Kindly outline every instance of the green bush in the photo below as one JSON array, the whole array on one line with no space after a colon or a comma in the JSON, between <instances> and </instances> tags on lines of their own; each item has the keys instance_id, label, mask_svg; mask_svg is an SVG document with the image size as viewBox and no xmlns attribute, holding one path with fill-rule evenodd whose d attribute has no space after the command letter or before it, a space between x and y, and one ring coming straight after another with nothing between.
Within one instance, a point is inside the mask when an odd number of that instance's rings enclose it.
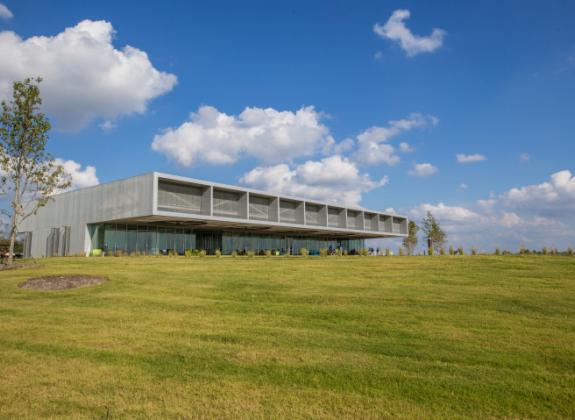
<instances>
[{"instance_id":1,"label":"green bush","mask_svg":"<svg viewBox=\"0 0 575 420\"><path fill-rule=\"evenodd\" d=\"M201 257L205 257L207 254L208 253L204 250L200 250L198 254L200 258Z\"/></svg>"},{"instance_id":2,"label":"green bush","mask_svg":"<svg viewBox=\"0 0 575 420\"><path fill-rule=\"evenodd\" d=\"M450 245L449 250L449 255L455 255L455 251L453 245Z\"/></svg>"},{"instance_id":3,"label":"green bush","mask_svg":"<svg viewBox=\"0 0 575 420\"><path fill-rule=\"evenodd\" d=\"M253 258L255 255L255 251L251 250L249 250L248 252L247 250L247 255L249 258Z\"/></svg>"},{"instance_id":4,"label":"green bush","mask_svg":"<svg viewBox=\"0 0 575 420\"><path fill-rule=\"evenodd\" d=\"M388 248L386 248L385 252L385 256L391 256L392 254L390 249Z\"/></svg>"},{"instance_id":5,"label":"green bush","mask_svg":"<svg viewBox=\"0 0 575 420\"><path fill-rule=\"evenodd\" d=\"M234 250L231 254L231 256L235 258L236 257L238 256L238 253L235 251Z\"/></svg>"},{"instance_id":6,"label":"green bush","mask_svg":"<svg viewBox=\"0 0 575 420\"><path fill-rule=\"evenodd\" d=\"M368 256L369 254L369 250L366 248L362 248L360 251L360 255L363 256Z\"/></svg>"},{"instance_id":7,"label":"green bush","mask_svg":"<svg viewBox=\"0 0 575 420\"><path fill-rule=\"evenodd\" d=\"M267 257L271 257L272 255L271 250L265 250L265 256Z\"/></svg>"},{"instance_id":8,"label":"green bush","mask_svg":"<svg viewBox=\"0 0 575 420\"><path fill-rule=\"evenodd\" d=\"M500 254L501 256L501 251L499 247L496 247L495 251L495 255L499 256Z\"/></svg>"},{"instance_id":9,"label":"green bush","mask_svg":"<svg viewBox=\"0 0 575 420\"><path fill-rule=\"evenodd\" d=\"M433 256L434 255L434 251L433 247L428 247L428 254L429 256Z\"/></svg>"},{"instance_id":10,"label":"green bush","mask_svg":"<svg viewBox=\"0 0 575 420\"><path fill-rule=\"evenodd\" d=\"M215 252L215 256L219 258L220 256L221 258L222 254L220 250L218 249L216 249Z\"/></svg>"},{"instance_id":11,"label":"green bush","mask_svg":"<svg viewBox=\"0 0 575 420\"><path fill-rule=\"evenodd\" d=\"M548 253L548 249L545 245L542 249L541 253L543 254L541 255L547 255Z\"/></svg>"},{"instance_id":12,"label":"green bush","mask_svg":"<svg viewBox=\"0 0 575 420\"><path fill-rule=\"evenodd\" d=\"M566 252L568 256L570 256L574 255L574 251L572 247L568 247Z\"/></svg>"},{"instance_id":13,"label":"green bush","mask_svg":"<svg viewBox=\"0 0 575 420\"><path fill-rule=\"evenodd\" d=\"M192 257L192 251L188 249L186 249L184 253L184 256L190 258L188 257Z\"/></svg>"},{"instance_id":14,"label":"green bush","mask_svg":"<svg viewBox=\"0 0 575 420\"><path fill-rule=\"evenodd\" d=\"M337 256L341 256L343 255L343 251L342 248L337 248L336 253Z\"/></svg>"},{"instance_id":15,"label":"green bush","mask_svg":"<svg viewBox=\"0 0 575 420\"><path fill-rule=\"evenodd\" d=\"M405 255L404 250L404 248L403 247L399 247L398 250L398 254L399 256L403 256Z\"/></svg>"},{"instance_id":16,"label":"green bush","mask_svg":"<svg viewBox=\"0 0 575 420\"><path fill-rule=\"evenodd\" d=\"M458 254L461 255L465 255L465 254L464 250L462 246L459 246L458 249Z\"/></svg>"},{"instance_id":17,"label":"green bush","mask_svg":"<svg viewBox=\"0 0 575 420\"><path fill-rule=\"evenodd\" d=\"M343 251L343 255L345 256L349 256L347 255L349 254L347 249L344 249Z\"/></svg>"},{"instance_id":18,"label":"green bush","mask_svg":"<svg viewBox=\"0 0 575 420\"><path fill-rule=\"evenodd\" d=\"M299 252L300 256L304 256L304 257L309 255L309 251L305 248L300 248Z\"/></svg>"},{"instance_id":19,"label":"green bush","mask_svg":"<svg viewBox=\"0 0 575 420\"><path fill-rule=\"evenodd\" d=\"M92 249L91 253L89 254L92 256L102 256L102 249L99 249L95 248L97 249Z\"/></svg>"},{"instance_id":20,"label":"green bush","mask_svg":"<svg viewBox=\"0 0 575 420\"><path fill-rule=\"evenodd\" d=\"M475 255L473 256L477 255L477 248L474 246L472 246L470 250L471 251L471 255Z\"/></svg>"},{"instance_id":21,"label":"green bush","mask_svg":"<svg viewBox=\"0 0 575 420\"><path fill-rule=\"evenodd\" d=\"M319 251L321 257L327 257L328 255L328 249L326 248L321 248Z\"/></svg>"},{"instance_id":22,"label":"green bush","mask_svg":"<svg viewBox=\"0 0 575 420\"><path fill-rule=\"evenodd\" d=\"M440 252L439 252L441 256L447 255L446 254L445 250L442 246L440 249Z\"/></svg>"}]
</instances>

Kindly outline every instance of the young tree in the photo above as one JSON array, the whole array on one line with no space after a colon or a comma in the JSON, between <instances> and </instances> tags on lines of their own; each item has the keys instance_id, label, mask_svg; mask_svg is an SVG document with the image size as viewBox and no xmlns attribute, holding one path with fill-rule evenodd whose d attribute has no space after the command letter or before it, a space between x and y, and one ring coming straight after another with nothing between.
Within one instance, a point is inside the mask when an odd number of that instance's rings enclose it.
<instances>
[{"instance_id":1,"label":"young tree","mask_svg":"<svg viewBox=\"0 0 575 420\"><path fill-rule=\"evenodd\" d=\"M23 81L13 83L13 97L8 103L2 100L0 119L0 188L10 201L11 216L9 254L7 263L12 264L14 245L20 224L27 218L37 212L39 208L45 206L55 192L69 187L71 183L62 166L56 164L52 156L45 151L50 125L44 114L40 112L41 100L39 88L40 78L34 79L29 78Z\"/></svg>"},{"instance_id":2,"label":"young tree","mask_svg":"<svg viewBox=\"0 0 575 420\"><path fill-rule=\"evenodd\" d=\"M433 249L438 252L445 244L447 235L445 233L441 228L439 223L432 214L428 211L426 216L422 223L423 226L422 229L428 242L428 247Z\"/></svg>"},{"instance_id":3,"label":"young tree","mask_svg":"<svg viewBox=\"0 0 575 420\"><path fill-rule=\"evenodd\" d=\"M403 247L407 249L409 255L413 255L416 245L417 247L418 239L417 234L419 230L419 226L415 222L410 220L408 224L408 236L403 239Z\"/></svg>"}]
</instances>

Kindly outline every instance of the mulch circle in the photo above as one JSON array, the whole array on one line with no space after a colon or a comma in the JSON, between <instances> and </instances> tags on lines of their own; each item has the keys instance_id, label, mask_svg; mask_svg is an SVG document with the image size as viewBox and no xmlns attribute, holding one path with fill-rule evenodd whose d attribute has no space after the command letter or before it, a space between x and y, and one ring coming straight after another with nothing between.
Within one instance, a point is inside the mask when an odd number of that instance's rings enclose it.
<instances>
[{"instance_id":1,"label":"mulch circle","mask_svg":"<svg viewBox=\"0 0 575 420\"><path fill-rule=\"evenodd\" d=\"M86 275L55 275L53 276L48 276L32 278L19 285L20 288L44 290L63 290L89 286L103 284L106 280L105 278L101 277Z\"/></svg>"}]
</instances>

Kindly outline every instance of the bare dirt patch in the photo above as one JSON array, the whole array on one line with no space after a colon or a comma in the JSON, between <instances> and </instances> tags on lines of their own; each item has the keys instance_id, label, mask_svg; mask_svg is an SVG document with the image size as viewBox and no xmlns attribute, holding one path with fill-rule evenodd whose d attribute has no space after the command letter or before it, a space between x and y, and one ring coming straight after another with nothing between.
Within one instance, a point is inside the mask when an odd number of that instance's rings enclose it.
<instances>
[{"instance_id":1,"label":"bare dirt patch","mask_svg":"<svg viewBox=\"0 0 575 420\"><path fill-rule=\"evenodd\" d=\"M96 285L104 283L107 279L101 277L86 275L57 275L55 276L48 276L32 278L19 285L20 288L36 289L41 290L63 290Z\"/></svg>"},{"instance_id":2,"label":"bare dirt patch","mask_svg":"<svg viewBox=\"0 0 575 420\"><path fill-rule=\"evenodd\" d=\"M8 265L4 263L0 264L0 271L13 270L19 269L36 268L40 267L40 265L35 263L21 264L16 264Z\"/></svg>"}]
</instances>

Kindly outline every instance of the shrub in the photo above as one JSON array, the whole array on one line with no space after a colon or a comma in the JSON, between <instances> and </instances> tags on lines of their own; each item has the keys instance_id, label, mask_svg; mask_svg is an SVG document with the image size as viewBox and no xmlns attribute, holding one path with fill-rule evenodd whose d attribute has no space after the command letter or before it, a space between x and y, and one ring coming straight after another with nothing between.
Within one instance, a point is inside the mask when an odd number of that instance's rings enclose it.
<instances>
[{"instance_id":1,"label":"shrub","mask_svg":"<svg viewBox=\"0 0 575 420\"><path fill-rule=\"evenodd\" d=\"M232 258L233 256L234 258L238 256L238 255L237 251L233 251L231 254Z\"/></svg>"},{"instance_id":2,"label":"shrub","mask_svg":"<svg viewBox=\"0 0 575 420\"><path fill-rule=\"evenodd\" d=\"M267 257L271 257L272 255L271 250L265 250L264 256L265 255Z\"/></svg>"},{"instance_id":3,"label":"shrub","mask_svg":"<svg viewBox=\"0 0 575 420\"><path fill-rule=\"evenodd\" d=\"M204 250L200 250L198 254L200 258L201 257L205 257L207 254L208 253Z\"/></svg>"},{"instance_id":4,"label":"shrub","mask_svg":"<svg viewBox=\"0 0 575 420\"><path fill-rule=\"evenodd\" d=\"M248 252L247 250L247 255L249 258L253 258L255 255L255 251L251 250L249 250Z\"/></svg>"},{"instance_id":5,"label":"shrub","mask_svg":"<svg viewBox=\"0 0 575 420\"><path fill-rule=\"evenodd\" d=\"M572 256L574 253L574 251L572 247L568 247L566 252L568 256Z\"/></svg>"},{"instance_id":6,"label":"shrub","mask_svg":"<svg viewBox=\"0 0 575 420\"><path fill-rule=\"evenodd\" d=\"M434 255L434 251L433 247L428 247L428 254L429 256L433 256Z\"/></svg>"},{"instance_id":7,"label":"shrub","mask_svg":"<svg viewBox=\"0 0 575 420\"><path fill-rule=\"evenodd\" d=\"M400 256L404 256L404 251L403 247L399 247L398 250L398 255Z\"/></svg>"},{"instance_id":8,"label":"shrub","mask_svg":"<svg viewBox=\"0 0 575 420\"><path fill-rule=\"evenodd\" d=\"M391 256L391 250L388 248L386 248L385 252L385 256Z\"/></svg>"},{"instance_id":9,"label":"shrub","mask_svg":"<svg viewBox=\"0 0 575 420\"><path fill-rule=\"evenodd\" d=\"M458 254L461 255L465 255L465 254L464 250L462 246L459 246L458 249Z\"/></svg>"},{"instance_id":10,"label":"shrub","mask_svg":"<svg viewBox=\"0 0 575 420\"><path fill-rule=\"evenodd\" d=\"M341 257L343 254L342 248L337 248L336 253L336 255Z\"/></svg>"},{"instance_id":11,"label":"shrub","mask_svg":"<svg viewBox=\"0 0 575 420\"><path fill-rule=\"evenodd\" d=\"M360 255L363 256L368 256L369 254L369 250L366 248L362 248L360 251Z\"/></svg>"},{"instance_id":12,"label":"shrub","mask_svg":"<svg viewBox=\"0 0 575 420\"><path fill-rule=\"evenodd\" d=\"M545 245L542 249L541 253L544 255L547 255L548 253L548 249Z\"/></svg>"},{"instance_id":13,"label":"shrub","mask_svg":"<svg viewBox=\"0 0 575 420\"><path fill-rule=\"evenodd\" d=\"M558 255L558 253L559 253L557 248L555 247L551 249L551 254L554 255Z\"/></svg>"},{"instance_id":14,"label":"shrub","mask_svg":"<svg viewBox=\"0 0 575 420\"><path fill-rule=\"evenodd\" d=\"M300 256L304 256L305 257L309 255L309 251L305 248L300 248L299 252Z\"/></svg>"},{"instance_id":15,"label":"shrub","mask_svg":"<svg viewBox=\"0 0 575 420\"><path fill-rule=\"evenodd\" d=\"M440 249L440 252L439 252L441 256L445 256L446 254L445 250L442 246Z\"/></svg>"},{"instance_id":16,"label":"shrub","mask_svg":"<svg viewBox=\"0 0 575 420\"><path fill-rule=\"evenodd\" d=\"M501 256L501 252L499 247L496 247L495 251L495 255L499 256L500 254Z\"/></svg>"},{"instance_id":17,"label":"shrub","mask_svg":"<svg viewBox=\"0 0 575 420\"><path fill-rule=\"evenodd\" d=\"M218 249L216 249L215 252L215 256L219 258L219 256L220 258L222 254L220 250Z\"/></svg>"},{"instance_id":18,"label":"shrub","mask_svg":"<svg viewBox=\"0 0 575 420\"><path fill-rule=\"evenodd\" d=\"M188 258L192 256L192 251L188 249L187 248L184 252L184 256Z\"/></svg>"},{"instance_id":19,"label":"shrub","mask_svg":"<svg viewBox=\"0 0 575 420\"><path fill-rule=\"evenodd\" d=\"M455 251L453 245L450 245L449 250L449 255L455 255Z\"/></svg>"},{"instance_id":20,"label":"shrub","mask_svg":"<svg viewBox=\"0 0 575 420\"><path fill-rule=\"evenodd\" d=\"M344 249L343 251L343 255L345 256L349 256L347 255L349 254L347 249Z\"/></svg>"},{"instance_id":21,"label":"shrub","mask_svg":"<svg viewBox=\"0 0 575 420\"><path fill-rule=\"evenodd\" d=\"M477 248L474 246L472 246L471 249L471 255L475 255L473 256L477 255Z\"/></svg>"},{"instance_id":22,"label":"shrub","mask_svg":"<svg viewBox=\"0 0 575 420\"><path fill-rule=\"evenodd\" d=\"M321 257L327 257L328 255L328 249L326 248L321 248L319 251Z\"/></svg>"}]
</instances>

